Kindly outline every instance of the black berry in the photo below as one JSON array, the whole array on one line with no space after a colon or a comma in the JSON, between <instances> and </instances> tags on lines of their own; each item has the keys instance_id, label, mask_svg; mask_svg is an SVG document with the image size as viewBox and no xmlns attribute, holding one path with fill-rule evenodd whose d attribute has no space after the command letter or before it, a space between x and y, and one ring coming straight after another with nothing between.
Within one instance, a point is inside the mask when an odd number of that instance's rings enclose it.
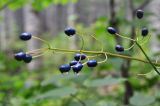
<instances>
[{"instance_id":1,"label":"black berry","mask_svg":"<svg viewBox=\"0 0 160 106\"><path fill-rule=\"evenodd\" d=\"M70 66L76 65L78 62L79 61L74 60L70 62Z\"/></svg>"},{"instance_id":2,"label":"black berry","mask_svg":"<svg viewBox=\"0 0 160 106\"><path fill-rule=\"evenodd\" d=\"M26 54L24 52L21 52L14 54L14 58L18 61L20 61L24 59Z\"/></svg>"},{"instance_id":3,"label":"black berry","mask_svg":"<svg viewBox=\"0 0 160 106\"><path fill-rule=\"evenodd\" d=\"M32 60L32 56L30 54L26 54L24 58L23 59L24 62L26 63L30 63Z\"/></svg>"},{"instance_id":4,"label":"black berry","mask_svg":"<svg viewBox=\"0 0 160 106\"><path fill-rule=\"evenodd\" d=\"M116 45L115 49L117 50L115 51L121 52L125 51L124 50L123 46L119 45Z\"/></svg>"},{"instance_id":5,"label":"black berry","mask_svg":"<svg viewBox=\"0 0 160 106\"><path fill-rule=\"evenodd\" d=\"M79 73L83 67L84 66L80 63L75 64L77 65L72 66L72 70L76 73Z\"/></svg>"},{"instance_id":6,"label":"black berry","mask_svg":"<svg viewBox=\"0 0 160 106\"><path fill-rule=\"evenodd\" d=\"M96 60L89 60L87 63L88 67L96 67L98 64Z\"/></svg>"},{"instance_id":7,"label":"black berry","mask_svg":"<svg viewBox=\"0 0 160 106\"><path fill-rule=\"evenodd\" d=\"M111 34L116 34L116 32L117 32L115 28L111 27L108 27L107 31Z\"/></svg>"},{"instance_id":8,"label":"black berry","mask_svg":"<svg viewBox=\"0 0 160 106\"><path fill-rule=\"evenodd\" d=\"M79 61L80 59L83 60L86 58L86 55L84 54L77 53L74 57L75 60Z\"/></svg>"},{"instance_id":9,"label":"black berry","mask_svg":"<svg viewBox=\"0 0 160 106\"><path fill-rule=\"evenodd\" d=\"M142 28L141 33L142 36L147 36L149 32L147 28Z\"/></svg>"},{"instance_id":10,"label":"black berry","mask_svg":"<svg viewBox=\"0 0 160 106\"><path fill-rule=\"evenodd\" d=\"M20 35L20 39L24 41L30 40L32 36L32 34L27 32L25 32Z\"/></svg>"},{"instance_id":11,"label":"black berry","mask_svg":"<svg viewBox=\"0 0 160 106\"><path fill-rule=\"evenodd\" d=\"M65 34L69 36L73 36L76 32L77 31L73 28L66 28L64 32Z\"/></svg>"},{"instance_id":12,"label":"black berry","mask_svg":"<svg viewBox=\"0 0 160 106\"><path fill-rule=\"evenodd\" d=\"M64 64L60 66L59 69L61 73L68 72L70 71L71 67L71 66L67 64Z\"/></svg>"},{"instance_id":13,"label":"black berry","mask_svg":"<svg viewBox=\"0 0 160 106\"><path fill-rule=\"evenodd\" d=\"M137 18L141 19L142 18L143 18L144 11L140 9L138 10L137 10L136 14Z\"/></svg>"}]
</instances>

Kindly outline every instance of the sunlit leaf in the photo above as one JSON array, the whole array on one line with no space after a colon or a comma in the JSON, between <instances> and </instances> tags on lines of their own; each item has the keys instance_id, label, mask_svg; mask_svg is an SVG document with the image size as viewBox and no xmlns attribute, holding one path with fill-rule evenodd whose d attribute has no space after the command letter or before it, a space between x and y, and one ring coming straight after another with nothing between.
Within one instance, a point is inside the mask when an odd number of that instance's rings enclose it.
<instances>
[{"instance_id":1,"label":"sunlit leaf","mask_svg":"<svg viewBox=\"0 0 160 106\"><path fill-rule=\"evenodd\" d=\"M49 91L45 93L39 95L35 97L30 99L29 101L31 102L44 101L42 100L54 99L68 96L72 94L75 94L77 91L77 89L73 87L65 87L63 88L59 88L52 90Z\"/></svg>"},{"instance_id":2,"label":"sunlit leaf","mask_svg":"<svg viewBox=\"0 0 160 106\"><path fill-rule=\"evenodd\" d=\"M123 82L126 80L123 78L114 78L110 76L100 79L98 79L90 81L85 82L85 85L89 87L98 87L108 85L118 84Z\"/></svg>"},{"instance_id":3,"label":"sunlit leaf","mask_svg":"<svg viewBox=\"0 0 160 106\"><path fill-rule=\"evenodd\" d=\"M143 95L139 93L135 93L135 94L130 100L130 104L134 105L135 106L147 106L155 102L155 97L151 96Z\"/></svg>"}]
</instances>

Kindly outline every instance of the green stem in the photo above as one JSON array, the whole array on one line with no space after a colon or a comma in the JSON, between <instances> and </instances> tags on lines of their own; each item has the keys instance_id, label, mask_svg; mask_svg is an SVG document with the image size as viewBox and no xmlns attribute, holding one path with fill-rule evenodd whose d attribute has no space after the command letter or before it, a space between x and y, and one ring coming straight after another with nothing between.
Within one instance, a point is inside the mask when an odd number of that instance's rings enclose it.
<instances>
[{"instance_id":1,"label":"green stem","mask_svg":"<svg viewBox=\"0 0 160 106\"><path fill-rule=\"evenodd\" d=\"M148 61L157 73L160 75L160 73L155 66L154 62L153 64L152 62L143 49L140 44L136 41L136 45L140 48L143 53Z\"/></svg>"},{"instance_id":2,"label":"green stem","mask_svg":"<svg viewBox=\"0 0 160 106\"><path fill-rule=\"evenodd\" d=\"M37 49L26 52L26 54L35 53L43 52L44 51L49 49L47 48L39 48L41 49Z\"/></svg>"},{"instance_id":3,"label":"green stem","mask_svg":"<svg viewBox=\"0 0 160 106\"><path fill-rule=\"evenodd\" d=\"M90 36L96 40L100 45L101 47L101 51L103 51L103 43L96 38L95 36L91 35Z\"/></svg>"},{"instance_id":4,"label":"green stem","mask_svg":"<svg viewBox=\"0 0 160 106\"><path fill-rule=\"evenodd\" d=\"M84 46L84 39L82 35L78 34L77 34L80 38L82 41L82 43L80 51L83 50Z\"/></svg>"},{"instance_id":5,"label":"green stem","mask_svg":"<svg viewBox=\"0 0 160 106\"><path fill-rule=\"evenodd\" d=\"M47 41L36 36L32 36L32 38L36 39L45 43L48 47L49 48L51 48L51 46Z\"/></svg>"},{"instance_id":6,"label":"green stem","mask_svg":"<svg viewBox=\"0 0 160 106\"><path fill-rule=\"evenodd\" d=\"M124 55L116 54L108 52L102 51L93 51L81 50L82 53L95 54L105 54L109 56L119 57L122 58L131 60L135 60L145 63L151 63L148 61L147 61L137 58ZM79 50L69 50L67 49L53 48L48 49L50 50L62 52L67 52L72 53L79 52ZM151 62L153 64L157 66L160 66L160 64L155 62Z\"/></svg>"}]
</instances>

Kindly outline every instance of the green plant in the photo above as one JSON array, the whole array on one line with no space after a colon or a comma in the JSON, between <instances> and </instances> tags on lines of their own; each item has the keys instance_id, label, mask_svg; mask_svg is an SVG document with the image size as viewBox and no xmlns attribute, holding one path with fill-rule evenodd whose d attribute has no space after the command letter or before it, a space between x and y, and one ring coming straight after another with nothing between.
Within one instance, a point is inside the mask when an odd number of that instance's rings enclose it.
<instances>
[{"instance_id":1,"label":"green plant","mask_svg":"<svg viewBox=\"0 0 160 106\"><path fill-rule=\"evenodd\" d=\"M137 37L136 39L129 38L121 35L117 32L115 28L111 27L108 27L107 30L110 34L123 38L129 40L133 42L133 46L132 44L129 48L124 49L122 46L118 45L117 45L115 49L119 52L126 51L130 50L131 49L136 45L142 52L146 58L148 60L143 60L136 58L124 55L111 53L112 52L105 51L103 50L103 45L101 45L101 49L102 48L100 51L92 51L84 50L84 44L85 44L83 36L78 33L74 28L69 28L65 29L64 33L68 36L70 37L74 35L76 35L80 37L82 41L82 45L80 50L73 50L57 48L52 47L52 45L50 45L50 43L45 40L35 36L33 36L29 33L23 33L20 35L20 39L24 40L28 40L32 38L31 37L33 38L41 41L47 45L47 48L42 48L27 52L26 53L27 58L25 59L26 58L22 59L27 63L29 63L32 59L32 55L34 59L35 58L36 58L43 55L47 52L50 51L54 52L58 52L73 53L71 52L77 53L74 58L75 58L76 61L78 61L77 64L71 66L67 65L63 65L60 67L60 71L63 72L67 72L71 69L69 68L72 67L73 71L77 73L79 73L83 67L83 66L89 62L91 57L95 57L99 56L104 55L106 58L102 61L97 62L98 64L103 63L109 59L106 57L111 56L113 56L128 59L135 60L146 63L149 63L157 73L158 74L160 75L160 73L157 68L159 65L160 67L160 63L157 63L157 61L154 62L152 61L151 60L143 49L141 45L142 44L146 43L141 41L145 38L144 38L148 33L148 29L144 28L142 29L142 33L141 33L143 37L142 40L141 40ZM137 13L137 18L142 19L143 17L143 11L141 10L137 10L136 15ZM80 62L85 59L86 57L87 59L87 61L83 63ZM93 36L90 37L93 37L96 41L100 42L98 39ZM147 37L150 38L150 36ZM93 55L88 55L91 54ZM86 54L83 54L84 53Z\"/></svg>"}]
</instances>

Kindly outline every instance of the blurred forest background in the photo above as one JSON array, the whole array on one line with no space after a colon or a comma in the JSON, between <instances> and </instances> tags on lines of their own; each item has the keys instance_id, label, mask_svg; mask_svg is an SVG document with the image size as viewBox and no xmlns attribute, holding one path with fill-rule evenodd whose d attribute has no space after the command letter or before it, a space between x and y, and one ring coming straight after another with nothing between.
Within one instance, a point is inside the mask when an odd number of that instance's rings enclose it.
<instances>
[{"instance_id":1,"label":"blurred forest background","mask_svg":"<svg viewBox=\"0 0 160 106\"><path fill-rule=\"evenodd\" d=\"M72 26L81 34L85 35L85 50L101 50L100 44L88 35L93 35L102 42L104 46L104 50L113 53L118 53L114 50L115 44L121 44L126 48L130 46L132 42L115 37L107 33L106 29L108 26L112 26L118 29L119 33L128 37L135 38L135 32L140 30L144 26L150 29L151 39L143 47L152 60L160 59L160 29L160 0L0 0L0 106L125 106L123 105L132 106L160 106L160 78L150 65L141 62L128 60L116 57L111 57L104 63L93 69L85 67L82 70L81 74L77 76L72 73L66 76L62 76L58 69L59 65L67 63L73 59L74 54L58 53L49 53L39 58L34 59L31 63L27 64L14 60L13 54L21 50L26 51L46 46L44 44L35 40L31 40L26 42L19 41L19 35L23 32L30 32L34 35L45 39L57 48L80 49L81 40L76 37L68 38L63 32L66 27ZM146 59L136 46L131 50L121 54L140 58L145 60ZM135 11L140 8L144 10L145 14L143 20L138 20L135 16ZM96 60L103 60L105 57L97 57ZM137 76L143 73L149 73L145 76Z\"/></svg>"}]
</instances>

